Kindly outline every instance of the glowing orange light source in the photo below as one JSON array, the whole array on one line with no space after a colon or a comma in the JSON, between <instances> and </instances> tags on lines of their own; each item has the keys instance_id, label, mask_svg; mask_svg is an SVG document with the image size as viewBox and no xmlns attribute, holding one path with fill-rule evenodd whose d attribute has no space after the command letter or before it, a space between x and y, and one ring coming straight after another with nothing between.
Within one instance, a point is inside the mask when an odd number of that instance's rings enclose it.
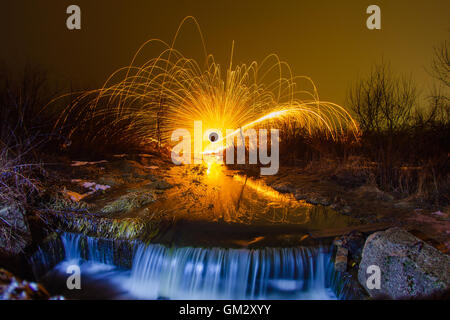
<instances>
[{"instance_id":1,"label":"glowing orange light source","mask_svg":"<svg viewBox=\"0 0 450 320\"><path fill-rule=\"evenodd\" d=\"M193 133L193 121L201 120L205 129L213 128L222 130L224 134L217 142L215 148L202 150L204 154L220 152L224 148L220 142L230 136L225 135L226 129L235 129L231 136L237 135L240 131L259 125L263 126L272 121L288 121L310 133L317 129L334 139L338 139L340 135L350 132L357 136L359 132L357 124L344 108L336 104L320 100L315 86L312 80L305 76L294 76L288 64L280 60L277 55L271 54L260 63L254 61L249 64L233 65L233 43L229 66L225 68L215 61L213 56L207 53L202 33L194 17L186 17L181 23L170 45L158 39L153 39L144 43L135 54L129 66L119 69L111 75L100 89L82 92L61 114L56 125L59 129L68 123L77 124L69 134L85 129L83 124L94 121L108 124L100 127L92 139L101 136L102 140L117 137L117 132L136 144L145 146L149 141L170 145L172 132L182 127ZM189 21L195 24L203 44L204 61L200 61L184 56L175 46L181 28ZM143 49L153 45L163 45L164 49L157 56L142 59Z\"/></svg>"}]
</instances>

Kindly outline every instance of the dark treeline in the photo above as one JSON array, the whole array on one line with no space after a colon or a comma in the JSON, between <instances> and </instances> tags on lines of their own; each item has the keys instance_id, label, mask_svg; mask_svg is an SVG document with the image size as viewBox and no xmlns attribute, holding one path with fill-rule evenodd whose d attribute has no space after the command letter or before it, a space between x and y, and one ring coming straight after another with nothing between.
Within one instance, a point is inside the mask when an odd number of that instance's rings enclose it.
<instances>
[{"instance_id":1,"label":"dark treeline","mask_svg":"<svg viewBox=\"0 0 450 320\"><path fill-rule=\"evenodd\" d=\"M447 42L436 49L436 55L432 65L431 74L440 81L440 85L420 104L416 86L410 78L395 75L388 64L384 63L374 66L367 76L359 80L348 90L347 106L353 113L360 126L361 134L360 138L343 137L337 142L320 133L308 137L299 130L285 132L282 141L280 153L283 164L317 167L337 171L349 171L354 175L377 184L383 190L396 193L404 197L413 196L418 200L446 206L449 202L449 163L448 158L450 154L450 111L449 98L445 94L449 87L450 78Z\"/></svg>"}]
</instances>

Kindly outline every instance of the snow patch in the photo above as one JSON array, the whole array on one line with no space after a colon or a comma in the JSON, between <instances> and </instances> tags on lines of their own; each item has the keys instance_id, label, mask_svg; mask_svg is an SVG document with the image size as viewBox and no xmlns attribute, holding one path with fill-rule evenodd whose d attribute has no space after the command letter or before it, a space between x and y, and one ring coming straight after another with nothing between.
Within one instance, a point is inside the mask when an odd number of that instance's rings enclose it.
<instances>
[{"instance_id":1,"label":"snow patch","mask_svg":"<svg viewBox=\"0 0 450 320\"><path fill-rule=\"evenodd\" d=\"M95 193L95 192L100 190L103 191L108 190L106 189L112 188L108 185L104 185L98 184L94 182L84 181L80 179L72 179L71 182L74 183L78 184L83 187L89 190L88 192L81 194L80 194L76 192L67 190L66 193L71 199L72 200L78 202L84 198Z\"/></svg>"}]
</instances>

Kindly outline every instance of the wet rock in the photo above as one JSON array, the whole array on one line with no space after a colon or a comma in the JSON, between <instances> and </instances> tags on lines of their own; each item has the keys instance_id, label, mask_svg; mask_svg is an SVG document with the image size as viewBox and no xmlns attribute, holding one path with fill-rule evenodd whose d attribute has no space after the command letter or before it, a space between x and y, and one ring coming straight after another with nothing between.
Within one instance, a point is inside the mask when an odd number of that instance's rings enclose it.
<instances>
[{"instance_id":1,"label":"wet rock","mask_svg":"<svg viewBox=\"0 0 450 320\"><path fill-rule=\"evenodd\" d=\"M157 211L149 213L142 217L115 218L102 217L90 214L76 213L54 212L45 216L49 221L61 231L79 233L93 237L102 238L122 240L131 240L140 239L146 241L150 241L160 233L170 226L173 221L166 218L164 211Z\"/></svg>"},{"instance_id":2,"label":"wet rock","mask_svg":"<svg viewBox=\"0 0 450 320\"><path fill-rule=\"evenodd\" d=\"M107 174L103 176L102 176L98 179L98 183L104 185L108 185L112 187L124 184L125 182L121 177L111 174Z\"/></svg>"},{"instance_id":3,"label":"wet rock","mask_svg":"<svg viewBox=\"0 0 450 320\"><path fill-rule=\"evenodd\" d=\"M304 194L302 190L298 189L296 190L295 190L294 194L294 198L299 201L301 200L305 200L307 199L307 195L305 193Z\"/></svg>"},{"instance_id":4,"label":"wet rock","mask_svg":"<svg viewBox=\"0 0 450 320\"><path fill-rule=\"evenodd\" d=\"M342 246L342 242L343 242L341 238L339 237L335 238L333 241L333 245L337 247L341 247Z\"/></svg>"},{"instance_id":5,"label":"wet rock","mask_svg":"<svg viewBox=\"0 0 450 320\"><path fill-rule=\"evenodd\" d=\"M436 249L404 230L399 228L392 228L382 232L377 232L368 237L363 250L362 257L358 274L358 279L360 283L372 297L385 297L394 299L409 298L425 298L428 296L438 294L450 288L450 257L440 252ZM369 289L367 286L367 279L371 274L367 272L369 266L378 266L381 272L380 285L380 289Z\"/></svg>"},{"instance_id":6,"label":"wet rock","mask_svg":"<svg viewBox=\"0 0 450 320\"><path fill-rule=\"evenodd\" d=\"M46 204L46 208L52 211L83 211L88 212L92 206L87 203L83 201L75 201L71 195L71 191L65 189L59 192L49 195L49 199Z\"/></svg>"},{"instance_id":7,"label":"wet rock","mask_svg":"<svg viewBox=\"0 0 450 320\"><path fill-rule=\"evenodd\" d=\"M264 249L270 247L285 248L302 246L306 247L310 246L312 247L317 244L316 240L312 239L309 235L305 234L294 234L296 235L288 234L284 234L280 235L272 235L255 237L251 241L243 243L245 247L252 249ZM237 241L233 241L233 243L240 243Z\"/></svg>"},{"instance_id":8,"label":"wet rock","mask_svg":"<svg viewBox=\"0 0 450 320\"><path fill-rule=\"evenodd\" d=\"M345 215L350 215L351 211L351 207L347 204L346 200L337 195L334 198L331 205L331 208Z\"/></svg>"},{"instance_id":9,"label":"wet rock","mask_svg":"<svg viewBox=\"0 0 450 320\"><path fill-rule=\"evenodd\" d=\"M173 187L174 186L164 180L157 180L147 185L148 187L153 188L159 190L165 190L169 189Z\"/></svg>"},{"instance_id":10,"label":"wet rock","mask_svg":"<svg viewBox=\"0 0 450 320\"><path fill-rule=\"evenodd\" d=\"M147 205L155 201L156 198L153 192L149 191L142 191L138 192L131 192L124 195L104 206L100 211L107 214L119 212L129 212L135 209L137 209Z\"/></svg>"},{"instance_id":11,"label":"wet rock","mask_svg":"<svg viewBox=\"0 0 450 320\"><path fill-rule=\"evenodd\" d=\"M10 205L2 208L0 208L0 252L3 252L7 255L16 255L21 253L29 243L31 239L31 233L27 222L23 210L14 205Z\"/></svg>"},{"instance_id":12,"label":"wet rock","mask_svg":"<svg viewBox=\"0 0 450 320\"><path fill-rule=\"evenodd\" d=\"M22 280L16 277L11 273L3 269L0 269L0 300L40 300L49 299L50 296L43 286L35 282L29 282L25 280Z\"/></svg>"},{"instance_id":13,"label":"wet rock","mask_svg":"<svg viewBox=\"0 0 450 320\"><path fill-rule=\"evenodd\" d=\"M364 234L358 231L353 231L341 237L340 236L341 246L347 249L349 253L350 257L353 261L358 262L361 260L362 252L364 245L366 237L365 238Z\"/></svg>"},{"instance_id":14,"label":"wet rock","mask_svg":"<svg viewBox=\"0 0 450 320\"><path fill-rule=\"evenodd\" d=\"M311 196L306 199L306 201L307 203L315 205L329 206L331 203L330 199L325 197L319 196Z\"/></svg>"},{"instance_id":15,"label":"wet rock","mask_svg":"<svg viewBox=\"0 0 450 320\"><path fill-rule=\"evenodd\" d=\"M351 215L352 211L350 206L348 205L347 205L335 204L335 203L330 206L330 207L335 210L344 215L348 215L347 216Z\"/></svg>"},{"instance_id":16,"label":"wet rock","mask_svg":"<svg viewBox=\"0 0 450 320\"><path fill-rule=\"evenodd\" d=\"M272 186L273 189L281 193L291 193L296 191L295 189L290 183L286 182L280 182L273 185Z\"/></svg>"},{"instance_id":17,"label":"wet rock","mask_svg":"<svg viewBox=\"0 0 450 320\"><path fill-rule=\"evenodd\" d=\"M341 246L338 246L335 258L335 270L342 272L345 272L347 269L347 264L348 250L345 248Z\"/></svg>"},{"instance_id":18,"label":"wet rock","mask_svg":"<svg viewBox=\"0 0 450 320\"><path fill-rule=\"evenodd\" d=\"M333 241L333 245L337 247L336 259L335 266L336 270L341 271L346 271L349 262L352 267L356 265L361 259L362 249L364 245L365 240L365 236L361 232L357 231L353 231L345 235L338 237Z\"/></svg>"},{"instance_id":19,"label":"wet rock","mask_svg":"<svg viewBox=\"0 0 450 320\"><path fill-rule=\"evenodd\" d=\"M86 214L60 213L54 213L51 218L54 220L54 224L61 230L79 233L95 237L99 237L132 240L142 237L150 229L149 224L143 223L145 222L138 218L111 219L99 217Z\"/></svg>"}]
</instances>

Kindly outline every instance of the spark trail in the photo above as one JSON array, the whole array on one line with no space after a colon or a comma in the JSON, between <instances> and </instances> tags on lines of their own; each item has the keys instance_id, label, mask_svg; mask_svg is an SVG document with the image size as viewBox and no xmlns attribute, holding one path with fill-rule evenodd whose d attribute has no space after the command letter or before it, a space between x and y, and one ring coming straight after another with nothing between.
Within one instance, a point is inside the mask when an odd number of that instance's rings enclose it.
<instances>
[{"instance_id":1,"label":"spark trail","mask_svg":"<svg viewBox=\"0 0 450 320\"><path fill-rule=\"evenodd\" d=\"M55 128L69 128L68 136L80 134L95 123L95 131L85 138L93 142L98 141L107 142L116 139L121 139L135 145L144 146L150 142L169 144L171 134L175 129L184 128L192 131L194 121L201 120L205 131L209 128L220 129L223 133L227 129L236 129L235 134L243 129L283 122L293 124L309 133L320 131L336 140L342 135L350 133L356 136L360 133L356 122L344 108L334 103L321 101L318 95L316 86L311 79L305 76L294 76L288 64L282 61L274 54L269 55L260 63L254 62L232 66L233 46L229 66L224 70L207 51L201 30L194 17L186 17L180 24L171 45L157 39L152 39L144 43L135 54L129 66L119 69L111 75L100 89L81 92L76 95L60 114ZM174 47L180 31L188 22L192 22L198 31L203 47L204 61L199 62L182 54ZM160 44L164 48L156 57L143 57L144 48L153 47ZM55 103L64 97L59 97L49 104ZM137 63L143 59L143 63Z\"/></svg>"}]
</instances>

